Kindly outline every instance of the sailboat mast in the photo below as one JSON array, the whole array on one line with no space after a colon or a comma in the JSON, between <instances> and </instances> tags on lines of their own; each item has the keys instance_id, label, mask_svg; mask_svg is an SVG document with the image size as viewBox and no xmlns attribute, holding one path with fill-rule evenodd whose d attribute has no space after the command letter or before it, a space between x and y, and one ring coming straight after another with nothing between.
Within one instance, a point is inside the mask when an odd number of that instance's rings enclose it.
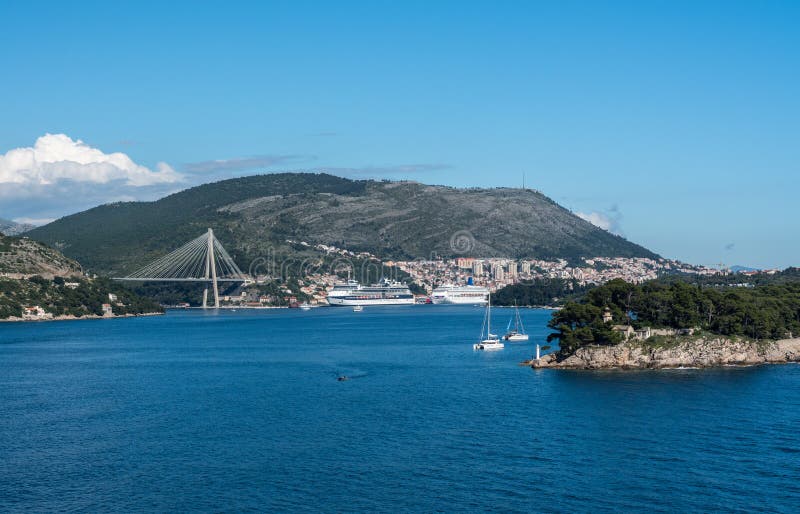
<instances>
[{"instance_id":1,"label":"sailboat mast","mask_svg":"<svg viewBox=\"0 0 800 514\"><path fill-rule=\"evenodd\" d=\"M491 337L491 292L488 293L487 314L487 339Z\"/></svg>"},{"instance_id":2,"label":"sailboat mast","mask_svg":"<svg viewBox=\"0 0 800 514\"><path fill-rule=\"evenodd\" d=\"M517 308L516 299L515 302L515 330L520 333L520 327L521 321L518 306Z\"/></svg>"}]
</instances>

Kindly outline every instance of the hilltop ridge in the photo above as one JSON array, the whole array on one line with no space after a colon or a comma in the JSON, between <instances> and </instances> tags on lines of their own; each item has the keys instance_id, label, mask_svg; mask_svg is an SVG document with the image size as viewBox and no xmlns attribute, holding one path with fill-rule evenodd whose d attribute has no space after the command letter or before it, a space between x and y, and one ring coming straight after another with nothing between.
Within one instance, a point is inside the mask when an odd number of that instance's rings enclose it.
<instances>
[{"instance_id":1,"label":"hilltop ridge","mask_svg":"<svg viewBox=\"0 0 800 514\"><path fill-rule=\"evenodd\" d=\"M39 242L25 238L5 236L0 233L0 273L8 276L25 275L39 275L51 278L55 276L80 276L82 267L74 260L66 257L59 252Z\"/></svg>"},{"instance_id":2,"label":"hilltop ridge","mask_svg":"<svg viewBox=\"0 0 800 514\"><path fill-rule=\"evenodd\" d=\"M94 271L112 274L127 273L193 238L210 227L243 269L254 259L269 252L290 257L298 254L286 240L299 240L368 252L384 259L406 259L440 257L578 258L600 256L659 257L649 250L591 225L539 192L530 189L484 188L462 189L409 182L353 180L326 174L302 173L279 173L231 179L190 188L153 202L131 202L102 205L34 229L27 235L56 247Z\"/></svg>"}]
</instances>

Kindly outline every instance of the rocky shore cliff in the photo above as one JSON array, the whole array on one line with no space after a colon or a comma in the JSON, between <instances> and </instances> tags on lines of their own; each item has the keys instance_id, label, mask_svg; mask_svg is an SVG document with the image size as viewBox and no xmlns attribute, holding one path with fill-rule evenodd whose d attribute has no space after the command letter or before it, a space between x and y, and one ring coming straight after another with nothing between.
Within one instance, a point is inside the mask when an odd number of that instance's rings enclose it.
<instances>
[{"instance_id":1,"label":"rocky shore cliff","mask_svg":"<svg viewBox=\"0 0 800 514\"><path fill-rule=\"evenodd\" d=\"M672 343L656 345L645 341L627 342L611 346L588 346L580 348L573 354L565 357L554 353L526 362L533 368L580 369L649 369L691 367L708 367L732 365L753 365L769 363L800 362L800 338L786 339L775 341L753 341L720 337L711 338L707 336Z\"/></svg>"}]
</instances>

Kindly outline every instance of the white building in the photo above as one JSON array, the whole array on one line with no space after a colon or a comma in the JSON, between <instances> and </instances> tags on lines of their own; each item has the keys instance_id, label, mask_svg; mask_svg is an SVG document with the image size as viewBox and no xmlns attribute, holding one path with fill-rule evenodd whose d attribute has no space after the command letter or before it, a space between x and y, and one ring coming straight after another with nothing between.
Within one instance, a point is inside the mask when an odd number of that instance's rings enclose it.
<instances>
[{"instance_id":1,"label":"white building","mask_svg":"<svg viewBox=\"0 0 800 514\"><path fill-rule=\"evenodd\" d=\"M502 264L498 263L494 263L492 267L492 275L495 281L500 281L504 280L505 276L505 272Z\"/></svg>"},{"instance_id":2,"label":"white building","mask_svg":"<svg viewBox=\"0 0 800 514\"><path fill-rule=\"evenodd\" d=\"M42 307L38 306L24 307L22 313L22 318L25 320L36 320L51 319L53 314L47 313Z\"/></svg>"},{"instance_id":3,"label":"white building","mask_svg":"<svg viewBox=\"0 0 800 514\"><path fill-rule=\"evenodd\" d=\"M509 261L507 266L508 268L508 277L512 279L516 278L518 274L517 262L512 260L513 261Z\"/></svg>"}]
</instances>

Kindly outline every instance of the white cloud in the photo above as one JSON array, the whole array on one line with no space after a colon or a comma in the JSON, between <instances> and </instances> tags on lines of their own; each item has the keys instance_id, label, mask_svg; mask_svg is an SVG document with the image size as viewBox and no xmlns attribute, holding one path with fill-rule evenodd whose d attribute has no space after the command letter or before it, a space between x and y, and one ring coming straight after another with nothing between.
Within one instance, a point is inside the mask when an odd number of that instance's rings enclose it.
<instances>
[{"instance_id":1,"label":"white cloud","mask_svg":"<svg viewBox=\"0 0 800 514\"><path fill-rule=\"evenodd\" d=\"M607 231L610 231L614 223L612 219L608 216L602 213L598 212L585 213L581 212L574 213L579 217L600 228Z\"/></svg>"},{"instance_id":2,"label":"white cloud","mask_svg":"<svg viewBox=\"0 0 800 514\"><path fill-rule=\"evenodd\" d=\"M624 237L624 234L621 227L621 222L623 218L622 212L617 204L615 204L602 212L594 211L588 213L582 212L574 212L577 216L598 227L611 233Z\"/></svg>"},{"instance_id":3,"label":"white cloud","mask_svg":"<svg viewBox=\"0 0 800 514\"><path fill-rule=\"evenodd\" d=\"M155 170L137 164L126 154L119 152L107 154L78 140L74 140L64 134L47 134L37 139L33 147L18 148L10 150L0 157L0 187L4 184L11 184L37 186L48 186L67 181L101 184L118 181L129 187L140 187L179 182L183 177L167 164L162 162L158 163Z\"/></svg>"}]
</instances>

